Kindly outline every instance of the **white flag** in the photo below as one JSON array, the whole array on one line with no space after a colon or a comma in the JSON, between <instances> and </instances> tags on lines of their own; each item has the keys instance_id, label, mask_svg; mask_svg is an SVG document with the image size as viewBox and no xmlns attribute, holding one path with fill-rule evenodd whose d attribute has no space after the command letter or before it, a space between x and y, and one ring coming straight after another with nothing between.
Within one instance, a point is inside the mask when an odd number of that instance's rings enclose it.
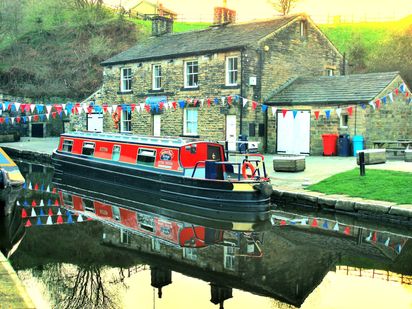
<instances>
[{"instance_id":1,"label":"white flag","mask_svg":"<svg viewBox=\"0 0 412 309\"><path fill-rule=\"evenodd\" d=\"M113 111L114 113L117 109L118 105L112 105Z\"/></svg>"},{"instance_id":2,"label":"white flag","mask_svg":"<svg viewBox=\"0 0 412 309\"><path fill-rule=\"evenodd\" d=\"M33 114L35 107L36 109L36 105L34 104L30 104L30 109Z\"/></svg>"},{"instance_id":3,"label":"white flag","mask_svg":"<svg viewBox=\"0 0 412 309\"><path fill-rule=\"evenodd\" d=\"M221 97L222 105L226 104L225 103L226 98L223 96Z\"/></svg>"},{"instance_id":4,"label":"white flag","mask_svg":"<svg viewBox=\"0 0 412 309\"><path fill-rule=\"evenodd\" d=\"M243 102L243 107L245 107L248 102L249 101L245 98L242 98Z\"/></svg>"},{"instance_id":5,"label":"white flag","mask_svg":"<svg viewBox=\"0 0 412 309\"><path fill-rule=\"evenodd\" d=\"M36 212L34 208L32 208L31 213L31 217L36 217L37 216Z\"/></svg>"},{"instance_id":6,"label":"white flag","mask_svg":"<svg viewBox=\"0 0 412 309\"><path fill-rule=\"evenodd\" d=\"M272 116L276 116L277 108L272 106L271 108Z\"/></svg>"},{"instance_id":7,"label":"white flag","mask_svg":"<svg viewBox=\"0 0 412 309\"><path fill-rule=\"evenodd\" d=\"M391 102L392 104L394 102L393 95L392 91L391 93L390 91L389 95L388 95Z\"/></svg>"},{"instance_id":8,"label":"white flag","mask_svg":"<svg viewBox=\"0 0 412 309\"><path fill-rule=\"evenodd\" d=\"M372 106L374 110L376 109L376 105L374 101L370 101L369 104L370 105Z\"/></svg>"},{"instance_id":9,"label":"white flag","mask_svg":"<svg viewBox=\"0 0 412 309\"><path fill-rule=\"evenodd\" d=\"M28 121L31 122L32 120L32 116L28 116Z\"/></svg>"},{"instance_id":10,"label":"white flag","mask_svg":"<svg viewBox=\"0 0 412 309\"><path fill-rule=\"evenodd\" d=\"M201 108L202 107L204 106L204 99L200 99Z\"/></svg>"},{"instance_id":11,"label":"white flag","mask_svg":"<svg viewBox=\"0 0 412 309\"><path fill-rule=\"evenodd\" d=\"M113 111L113 109L110 105L107 109L108 113L110 113L110 115Z\"/></svg>"},{"instance_id":12,"label":"white flag","mask_svg":"<svg viewBox=\"0 0 412 309\"><path fill-rule=\"evenodd\" d=\"M336 111L336 115L337 113L338 118L341 118L341 114L342 110L341 108L337 108Z\"/></svg>"},{"instance_id":13,"label":"white flag","mask_svg":"<svg viewBox=\"0 0 412 309\"><path fill-rule=\"evenodd\" d=\"M14 122L15 118L13 117L11 117L11 123L14 124Z\"/></svg>"},{"instance_id":14,"label":"white flag","mask_svg":"<svg viewBox=\"0 0 412 309\"><path fill-rule=\"evenodd\" d=\"M22 103L17 103L16 101L15 105L16 111L19 111L21 104Z\"/></svg>"},{"instance_id":15,"label":"white flag","mask_svg":"<svg viewBox=\"0 0 412 309\"><path fill-rule=\"evenodd\" d=\"M51 216L48 216L46 224L48 225L52 225L53 224Z\"/></svg>"},{"instance_id":16,"label":"white flag","mask_svg":"<svg viewBox=\"0 0 412 309\"><path fill-rule=\"evenodd\" d=\"M47 114L50 114L52 107L51 105L46 105Z\"/></svg>"}]
</instances>

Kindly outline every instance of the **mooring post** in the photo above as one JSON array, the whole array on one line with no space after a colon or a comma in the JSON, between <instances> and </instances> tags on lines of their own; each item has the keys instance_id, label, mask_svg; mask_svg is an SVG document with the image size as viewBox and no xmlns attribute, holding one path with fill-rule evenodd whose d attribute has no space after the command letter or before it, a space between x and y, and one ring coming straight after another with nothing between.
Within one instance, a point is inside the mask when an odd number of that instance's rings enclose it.
<instances>
[{"instance_id":1,"label":"mooring post","mask_svg":"<svg viewBox=\"0 0 412 309\"><path fill-rule=\"evenodd\" d=\"M361 151L357 154L359 154L359 158L360 172L360 176L365 176L365 162L364 153L365 152Z\"/></svg>"}]
</instances>

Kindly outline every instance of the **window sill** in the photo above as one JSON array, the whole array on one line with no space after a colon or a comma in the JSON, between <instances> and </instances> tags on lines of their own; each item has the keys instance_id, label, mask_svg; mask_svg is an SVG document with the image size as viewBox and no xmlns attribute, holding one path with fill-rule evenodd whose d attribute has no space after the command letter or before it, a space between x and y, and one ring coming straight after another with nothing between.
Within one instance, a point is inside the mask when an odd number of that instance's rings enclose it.
<instances>
[{"instance_id":1,"label":"window sill","mask_svg":"<svg viewBox=\"0 0 412 309\"><path fill-rule=\"evenodd\" d=\"M181 135L180 136L180 137L193 138L200 138L200 135L194 134L183 134Z\"/></svg>"},{"instance_id":2,"label":"window sill","mask_svg":"<svg viewBox=\"0 0 412 309\"><path fill-rule=\"evenodd\" d=\"M221 89L240 89L240 85L223 85L222 84Z\"/></svg>"},{"instance_id":3,"label":"window sill","mask_svg":"<svg viewBox=\"0 0 412 309\"><path fill-rule=\"evenodd\" d=\"M183 87L179 90L182 91L196 91L200 90L200 87L198 86L196 87Z\"/></svg>"},{"instance_id":4,"label":"window sill","mask_svg":"<svg viewBox=\"0 0 412 309\"><path fill-rule=\"evenodd\" d=\"M149 93L163 93L164 91L164 89L162 88L160 89L150 89L146 91Z\"/></svg>"},{"instance_id":5,"label":"window sill","mask_svg":"<svg viewBox=\"0 0 412 309\"><path fill-rule=\"evenodd\" d=\"M133 94L133 91L131 90L129 91L118 91L117 94L124 95Z\"/></svg>"}]
</instances>

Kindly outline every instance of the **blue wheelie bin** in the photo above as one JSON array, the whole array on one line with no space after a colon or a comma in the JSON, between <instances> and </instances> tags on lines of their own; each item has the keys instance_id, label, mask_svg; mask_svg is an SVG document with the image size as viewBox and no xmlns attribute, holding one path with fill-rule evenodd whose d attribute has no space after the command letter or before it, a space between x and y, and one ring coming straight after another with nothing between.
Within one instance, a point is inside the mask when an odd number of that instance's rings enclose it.
<instances>
[{"instance_id":1,"label":"blue wheelie bin","mask_svg":"<svg viewBox=\"0 0 412 309\"><path fill-rule=\"evenodd\" d=\"M355 156L356 158L357 151L365 149L364 148L363 142L364 142L363 136L358 135L354 135L352 139L353 151L353 156Z\"/></svg>"}]
</instances>

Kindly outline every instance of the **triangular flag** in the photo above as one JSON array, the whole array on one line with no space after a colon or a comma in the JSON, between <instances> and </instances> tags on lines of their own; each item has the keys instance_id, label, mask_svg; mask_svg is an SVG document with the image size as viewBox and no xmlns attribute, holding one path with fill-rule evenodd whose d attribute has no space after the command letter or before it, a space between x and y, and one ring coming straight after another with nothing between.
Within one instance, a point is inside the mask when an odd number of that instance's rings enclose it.
<instances>
[{"instance_id":1,"label":"triangular flag","mask_svg":"<svg viewBox=\"0 0 412 309\"><path fill-rule=\"evenodd\" d=\"M393 97L393 93L391 91L388 95L391 103L395 102L394 101Z\"/></svg>"},{"instance_id":2,"label":"triangular flag","mask_svg":"<svg viewBox=\"0 0 412 309\"><path fill-rule=\"evenodd\" d=\"M271 108L272 116L275 116L277 111L277 108L272 106Z\"/></svg>"},{"instance_id":3,"label":"triangular flag","mask_svg":"<svg viewBox=\"0 0 412 309\"><path fill-rule=\"evenodd\" d=\"M377 241L377 234L378 233L374 232L372 237L372 241L375 242Z\"/></svg>"},{"instance_id":4,"label":"triangular flag","mask_svg":"<svg viewBox=\"0 0 412 309\"><path fill-rule=\"evenodd\" d=\"M28 202L25 200L23 203L24 208L25 207L29 206Z\"/></svg>"},{"instance_id":5,"label":"triangular flag","mask_svg":"<svg viewBox=\"0 0 412 309\"><path fill-rule=\"evenodd\" d=\"M48 216L46 223L48 225L52 225L53 224L52 217L50 216Z\"/></svg>"},{"instance_id":6,"label":"triangular flag","mask_svg":"<svg viewBox=\"0 0 412 309\"><path fill-rule=\"evenodd\" d=\"M292 111L293 115L294 120L295 119L298 113L298 111L296 110L294 110Z\"/></svg>"},{"instance_id":7,"label":"triangular flag","mask_svg":"<svg viewBox=\"0 0 412 309\"><path fill-rule=\"evenodd\" d=\"M49 115L52 109L52 106L50 105L46 105L47 114Z\"/></svg>"},{"instance_id":8,"label":"triangular flag","mask_svg":"<svg viewBox=\"0 0 412 309\"><path fill-rule=\"evenodd\" d=\"M326 119L330 119L331 111L329 110L325 110L325 113Z\"/></svg>"},{"instance_id":9,"label":"triangular flag","mask_svg":"<svg viewBox=\"0 0 412 309\"><path fill-rule=\"evenodd\" d=\"M285 220L281 220L280 223L281 226L285 226L286 225L286 221Z\"/></svg>"},{"instance_id":10,"label":"triangular flag","mask_svg":"<svg viewBox=\"0 0 412 309\"><path fill-rule=\"evenodd\" d=\"M39 187L37 183L36 183L34 187L34 190L37 191L38 191Z\"/></svg>"},{"instance_id":11,"label":"triangular flag","mask_svg":"<svg viewBox=\"0 0 412 309\"><path fill-rule=\"evenodd\" d=\"M28 216L26 211L23 207L22 211L21 218L27 218L27 216Z\"/></svg>"},{"instance_id":12,"label":"triangular flag","mask_svg":"<svg viewBox=\"0 0 412 309\"><path fill-rule=\"evenodd\" d=\"M37 217L37 220L36 225L42 225L41 218L39 217Z\"/></svg>"},{"instance_id":13,"label":"triangular flag","mask_svg":"<svg viewBox=\"0 0 412 309\"><path fill-rule=\"evenodd\" d=\"M40 211L39 216L45 216L45 214L43 210L43 208L41 208Z\"/></svg>"},{"instance_id":14,"label":"triangular flag","mask_svg":"<svg viewBox=\"0 0 412 309\"><path fill-rule=\"evenodd\" d=\"M341 119L341 115L342 109L341 108L337 108L335 111L339 119L340 117Z\"/></svg>"},{"instance_id":15,"label":"triangular flag","mask_svg":"<svg viewBox=\"0 0 412 309\"><path fill-rule=\"evenodd\" d=\"M28 219L25 225L25 227L31 227L32 225L30 221L30 219Z\"/></svg>"},{"instance_id":16,"label":"triangular flag","mask_svg":"<svg viewBox=\"0 0 412 309\"><path fill-rule=\"evenodd\" d=\"M57 224L63 224L63 219L61 215L60 214L57 218Z\"/></svg>"},{"instance_id":17,"label":"triangular flag","mask_svg":"<svg viewBox=\"0 0 412 309\"><path fill-rule=\"evenodd\" d=\"M32 190L32 185L33 184L29 183L28 188L30 190Z\"/></svg>"},{"instance_id":18,"label":"triangular flag","mask_svg":"<svg viewBox=\"0 0 412 309\"><path fill-rule=\"evenodd\" d=\"M47 206L51 206L52 204L52 203L51 199L48 199Z\"/></svg>"},{"instance_id":19,"label":"triangular flag","mask_svg":"<svg viewBox=\"0 0 412 309\"><path fill-rule=\"evenodd\" d=\"M54 203L54 206L59 206L59 201L56 199Z\"/></svg>"},{"instance_id":20,"label":"triangular flag","mask_svg":"<svg viewBox=\"0 0 412 309\"><path fill-rule=\"evenodd\" d=\"M244 98L242 98L242 102L243 108L247 105L248 101L248 99Z\"/></svg>"},{"instance_id":21,"label":"triangular flag","mask_svg":"<svg viewBox=\"0 0 412 309\"><path fill-rule=\"evenodd\" d=\"M72 216L70 212L68 212L68 213L67 217L68 215L67 222L67 223L72 224L73 222Z\"/></svg>"},{"instance_id":22,"label":"triangular flag","mask_svg":"<svg viewBox=\"0 0 412 309\"><path fill-rule=\"evenodd\" d=\"M402 249L402 248L401 244L398 244L395 249L398 254L400 254Z\"/></svg>"},{"instance_id":23,"label":"triangular flag","mask_svg":"<svg viewBox=\"0 0 412 309\"><path fill-rule=\"evenodd\" d=\"M32 207L31 212L31 217L36 217L37 215L34 207L33 209Z\"/></svg>"},{"instance_id":24,"label":"triangular flag","mask_svg":"<svg viewBox=\"0 0 412 309\"><path fill-rule=\"evenodd\" d=\"M371 105L374 110L376 109L375 103L372 101L371 102L370 100L369 105Z\"/></svg>"},{"instance_id":25,"label":"triangular flag","mask_svg":"<svg viewBox=\"0 0 412 309\"><path fill-rule=\"evenodd\" d=\"M346 235L350 235L350 228L348 225L346 228L345 226L344 233Z\"/></svg>"},{"instance_id":26,"label":"triangular flag","mask_svg":"<svg viewBox=\"0 0 412 309\"><path fill-rule=\"evenodd\" d=\"M16 205L19 206L20 206L20 203L17 199Z\"/></svg>"},{"instance_id":27,"label":"triangular flag","mask_svg":"<svg viewBox=\"0 0 412 309\"><path fill-rule=\"evenodd\" d=\"M34 113L34 111L36 107L36 105L34 104L30 104L30 109L31 113Z\"/></svg>"},{"instance_id":28,"label":"triangular flag","mask_svg":"<svg viewBox=\"0 0 412 309\"><path fill-rule=\"evenodd\" d=\"M54 215L52 209L53 208L49 208L48 213L49 216L53 216Z\"/></svg>"},{"instance_id":29,"label":"triangular flag","mask_svg":"<svg viewBox=\"0 0 412 309\"><path fill-rule=\"evenodd\" d=\"M328 226L328 222L325 220L322 226L324 229L328 229L329 227Z\"/></svg>"},{"instance_id":30,"label":"triangular flag","mask_svg":"<svg viewBox=\"0 0 412 309\"><path fill-rule=\"evenodd\" d=\"M282 109L282 114L284 119L286 115L288 111L289 110L283 109Z\"/></svg>"},{"instance_id":31,"label":"triangular flag","mask_svg":"<svg viewBox=\"0 0 412 309\"><path fill-rule=\"evenodd\" d=\"M320 111L314 111L315 119L318 120L319 119Z\"/></svg>"},{"instance_id":32,"label":"triangular flag","mask_svg":"<svg viewBox=\"0 0 412 309\"><path fill-rule=\"evenodd\" d=\"M50 186L48 185L46 189L46 192L50 192Z\"/></svg>"},{"instance_id":33,"label":"triangular flag","mask_svg":"<svg viewBox=\"0 0 412 309\"><path fill-rule=\"evenodd\" d=\"M385 246L388 247L390 242L390 238L389 236L385 242Z\"/></svg>"},{"instance_id":34,"label":"triangular flag","mask_svg":"<svg viewBox=\"0 0 412 309\"><path fill-rule=\"evenodd\" d=\"M42 198L39 204L39 206L45 206L44 203L43 199Z\"/></svg>"},{"instance_id":35,"label":"triangular flag","mask_svg":"<svg viewBox=\"0 0 412 309\"><path fill-rule=\"evenodd\" d=\"M337 221L336 224L334 226L333 230L335 231L339 231L339 225Z\"/></svg>"},{"instance_id":36,"label":"triangular flag","mask_svg":"<svg viewBox=\"0 0 412 309\"><path fill-rule=\"evenodd\" d=\"M380 109L380 105L381 103L380 99L377 99L375 102L376 108L379 109Z\"/></svg>"},{"instance_id":37,"label":"triangular flag","mask_svg":"<svg viewBox=\"0 0 412 309\"><path fill-rule=\"evenodd\" d=\"M78 222L83 222L83 218L81 214L79 214L77 221Z\"/></svg>"},{"instance_id":38,"label":"triangular flag","mask_svg":"<svg viewBox=\"0 0 412 309\"><path fill-rule=\"evenodd\" d=\"M371 242L372 234L370 231L369 235L364 239L369 242L370 240Z\"/></svg>"},{"instance_id":39,"label":"triangular flag","mask_svg":"<svg viewBox=\"0 0 412 309\"><path fill-rule=\"evenodd\" d=\"M301 225L307 225L308 219L302 219L301 221Z\"/></svg>"},{"instance_id":40,"label":"triangular flag","mask_svg":"<svg viewBox=\"0 0 412 309\"><path fill-rule=\"evenodd\" d=\"M318 223L315 217L312 222L311 227L317 227L318 225Z\"/></svg>"},{"instance_id":41,"label":"triangular flag","mask_svg":"<svg viewBox=\"0 0 412 309\"><path fill-rule=\"evenodd\" d=\"M256 110L256 109L258 105L258 103L256 101L252 101L252 110Z\"/></svg>"},{"instance_id":42,"label":"triangular flag","mask_svg":"<svg viewBox=\"0 0 412 309\"><path fill-rule=\"evenodd\" d=\"M35 200L32 200L31 206L33 207L37 206L37 204Z\"/></svg>"},{"instance_id":43,"label":"triangular flag","mask_svg":"<svg viewBox=\"0 0 412 309\"><path fill-rule=\"evenodd\" d=\"M62 215L60 208L59 207L57 214L58 215Z\"/></svg>"}]
</instances>

